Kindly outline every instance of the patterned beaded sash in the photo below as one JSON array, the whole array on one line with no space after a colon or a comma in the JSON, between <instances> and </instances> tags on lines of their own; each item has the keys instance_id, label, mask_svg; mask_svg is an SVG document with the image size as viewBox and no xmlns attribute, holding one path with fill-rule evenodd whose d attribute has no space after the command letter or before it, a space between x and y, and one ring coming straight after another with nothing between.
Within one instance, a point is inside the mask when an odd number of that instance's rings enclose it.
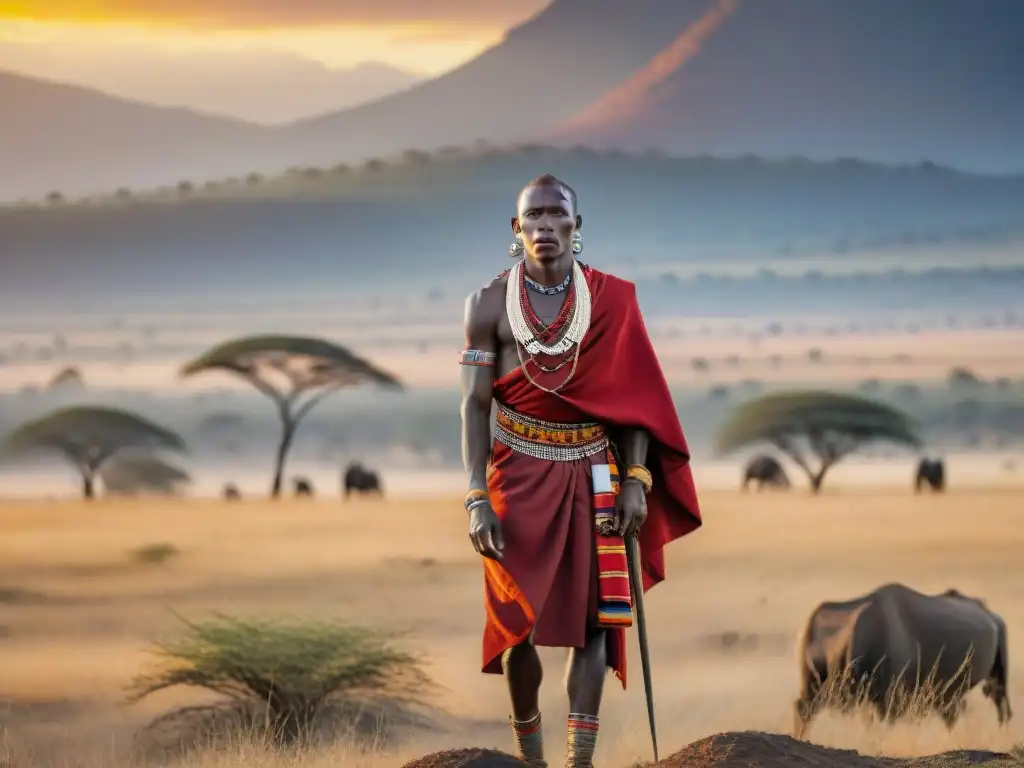
<instances>
[{"instance_id":1,"label":"patterned beaded sash","mask_svg":"<svg viewBox=\"0 0 1024 768\"><path fill-rule=\"evenodd\" d=\"M620 478L614 456L610 450L606 453L608 464L596 464L592 466L593 503L595 516L595 536L598 578L598 624L603 627L630 627L632 623L632 599L625 542L623 537L613 531L616 518L616 497L620 488Z\"/></svg>"},{"instance_id":2,"label":"patterned beaded sash","mask_svg":"<svg viewBox=\"0 0 1024 768\"><path fill-rule=\"evenodd\" d=\"M496 422L495 439L516 451L536 458L551 461L577 461L608 449L609 443L604 427L597 423L569 424L549 422L527 417L499 404Z\"/></svg>"}]
</instances>

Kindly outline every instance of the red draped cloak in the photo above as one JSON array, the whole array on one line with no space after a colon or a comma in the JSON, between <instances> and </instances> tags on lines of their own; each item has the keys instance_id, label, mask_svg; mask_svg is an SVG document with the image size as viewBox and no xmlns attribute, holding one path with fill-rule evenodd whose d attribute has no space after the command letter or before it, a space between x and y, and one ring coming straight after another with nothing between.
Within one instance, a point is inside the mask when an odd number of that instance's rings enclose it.
<instances>
[{"instance_id":1,"label":"red draped cloak","mask_svg":"<svg viewBox=\"0 0 1024 768\"><path fill-rule=\"evenodd\" d=\"M503 561L484 560L486 623L483 639L483 672L500 674L503 651L531 637L536 645L584 648L588 627L596 626L597 576L593 502L590 466L607 461L603 454L572 462L547 461L521 454L495 441L488 473L488 487L494 509L502 521L505 546ZM548 393L529 383L519 366L494 382L494 398L515 412L545 421L567 423L602 422L614 442L617 429L643 429L651 436L646 464L653 477L653 488L647 499L648 517L639 534L644 591L665 579L664 545L701 527L701 518L689 461L689 452L669 390L644 324L633 284L588 267L586 273L592 301L591 325L585 337L574 378L556 393ZM606 629L609 666L626 686L625 628ZM570 366L547 375L529 363L531 377L550 389L562 382Z\"/></svg>"}]
</instances>

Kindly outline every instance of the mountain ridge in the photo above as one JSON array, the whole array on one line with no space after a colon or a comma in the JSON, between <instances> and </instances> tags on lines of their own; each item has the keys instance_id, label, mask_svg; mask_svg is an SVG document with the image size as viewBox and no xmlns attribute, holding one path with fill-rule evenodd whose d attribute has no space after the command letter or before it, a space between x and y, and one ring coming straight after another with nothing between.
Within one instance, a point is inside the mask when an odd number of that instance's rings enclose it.
<instances>
[{"instance_id":1,"label":"mountain ridge","mask_svg":"<svg viewBox=\"0 0 1024 768\"><path fill-rule=\"evenodd\" d=\"M202 120L179 112L139 112L101 98L88 109L57 108L29 120L32 109L11 109L0 145L0 199L39 198L56 189L74 195L190 182L194 185L220 177L275 173L294 166L331 166L393 156L407 149L431 150L483 140L495 144L537 141L625 150L656 148L672 154L781 157L799 155L818 160L853 156L892 164L930 161L970 171L1024 171L1024 50L1013 30L1024 29L1024 4L1014 0L989 0L982 15L973 0L935 0L923 5L894 5L888 0L819 0L632 0L555 0L478 57L451 72L353 108L273 127ZM37 94L21 97L29 106L48 100L55 86L42 83ZM17 103L0 91L0 103ZM929 61L941 77L929 76Z\"/></svg>"},{"instance_id":2,"label":"mountain ridge","mask_svg":"<svg viewBox=\"0 0 1024 768\"><path fill-rule=\"evenodd\" d=\"M183 181L186 171L176 172L177 167L194 168L197 159L215 174L234 174L240 163L258 162L260 152L269 135L267 129L240 120L208 115L186 108L157 106L77 85L45 81L0 70L0 104L17 105L5 111L0 146L0 197L40 196L54 190L112 190L130 183L156 185Z\"/></svg>"},{"instance_id":3,"label":"mountain ridge","mask_svg":"<svg viewBox=\"0 0 1024 768\"><path fill-rule=\"evenodd\" d=\"M541 140L632 150L651 146L677 153L801 155L823 160L846 156L889 162L923 160L975 170L1024 170L1024 48L1018 43L1024 31L1024 4L1008 0L986 2L984 13L967 0L934 0L914 6L878 0L802 2L798 0L716 0L705 16L719 15L713 30L695 45L686 46L687 31L623 85L542 136Z\"/></svg>"}]
</instances>

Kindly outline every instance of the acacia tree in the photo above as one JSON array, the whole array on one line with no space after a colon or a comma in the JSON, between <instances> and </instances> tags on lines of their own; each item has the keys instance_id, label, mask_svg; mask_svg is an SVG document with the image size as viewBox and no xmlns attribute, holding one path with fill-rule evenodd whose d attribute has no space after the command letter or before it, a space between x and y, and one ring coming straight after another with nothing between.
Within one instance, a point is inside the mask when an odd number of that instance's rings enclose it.
<instances>
[{"instance_id":1,"label":"acacia tree","mask_svg":"<svg viewBox=\"0 0 1024 768\"><path fill-rule=\"evenodd\" d=\"M387 388L400 390L402 386L396 378L342 347L318 338L270 335L263 335L232 340L218 345L184 366L181 373L185 378L202 372L218 370L229 372L242 378L272 400L276 407L281 421L282 430L276 453L273 480L270 494L273 499L279 497L282 489L285 463L299 424L314 406L330 394L342 388L371 383Z\"/></svg>"},{"instance_id":2,"label":"acacia tree","mask_svg":"<svg viewBox=\"0 0 1024 768\"><path fill-rule=\"evenodd\" d=\"M167 496L179 495L184 486L191 484L192 480L189 473L157 456L146 454L127 454L115 456L98 470L105 491L110 495L133 496L143 494L153 494Z\"/></svg>"},{"instance_id":3,"label":"acacia tree","mask_svg":"<svg viewBox=\"0 0 1024 768\"><path fill-rule=\"evenodd\" d=\"M125 410L92 406L75 406L58 409L21 425L0 444L0 453L7 455L22 455L42 451L59 452L80 471L82 479L83 498L91 499L95 498L95 479L100 468L117 453L127 450L147 451L164 450L180 453L185 452L185 443L179 435L137 414Z\"/></svg>"},{"instance_id":4,"label":"acacia tree","mask_svg":"<svg viewBox=\"0 0 1024 768\"><path fill-rule=\"evenodd\" d=\"M819 492L828 470L843 458L869 442L886 441L912 448L919 448L922 444L911 418L893 407L860 396L822 391L796 391L771 394L748 401L735 409L716 435L716 451L723 454L760 442L768 442L787 455L807 473L813 493ZM818 457L817 469L810 465L802 445Z\"/></svg>"}]
</instances>

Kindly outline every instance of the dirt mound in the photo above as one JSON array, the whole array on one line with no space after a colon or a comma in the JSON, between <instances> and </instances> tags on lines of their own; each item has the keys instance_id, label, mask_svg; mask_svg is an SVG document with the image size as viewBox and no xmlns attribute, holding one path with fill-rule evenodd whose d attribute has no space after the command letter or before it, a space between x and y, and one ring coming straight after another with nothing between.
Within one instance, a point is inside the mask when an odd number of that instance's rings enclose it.
<instances>
[{"instance_id":1,"label":"dirt mound","mask_svg":"<svg viewBox=\"0 0 1024 768\"><path fill-rule=\"evenodd\" d=\"M828 748L797 740L785 735L749 732L716 735L694 742L657 764L661 768L779 768L875 768L958 768L962 766L977 765L1010 757L1002 753L975 751L961 751L926 757L903 759L867 756L853 751Z\"/></svg>"},{"instance_id":2,"label":"dirt mound","mask_svg":"<svg viewBox=\"0 0 1024 768\"><path fill-rule=\"evenodd\" d=\"M711 736L693 743L657 763L645 764L643 768L959 768L1007 760L1011 757L1004 753L977 751L960 751L925 757L903 759L866 756L853 751L828 748L796 740L788 736L755 732L738 732ZM503 752L481 749L463 749L432 754L407 763L403 768L523 768L526 764ZM1004 768L1016 768L1017 762L996 762Z\"/></svg>"},{"instance_id":3,"label":"dirt mound","mask_svg":"<svg viewBox=\"0 0 1024 768\"><path fill-rule=\"evenodd\" d=\"M428 755L409 762L402 768L522 768L528 765L508 754L496 750L475 748L469 749L451 750Z\"/></svg>"}]
</instances>

